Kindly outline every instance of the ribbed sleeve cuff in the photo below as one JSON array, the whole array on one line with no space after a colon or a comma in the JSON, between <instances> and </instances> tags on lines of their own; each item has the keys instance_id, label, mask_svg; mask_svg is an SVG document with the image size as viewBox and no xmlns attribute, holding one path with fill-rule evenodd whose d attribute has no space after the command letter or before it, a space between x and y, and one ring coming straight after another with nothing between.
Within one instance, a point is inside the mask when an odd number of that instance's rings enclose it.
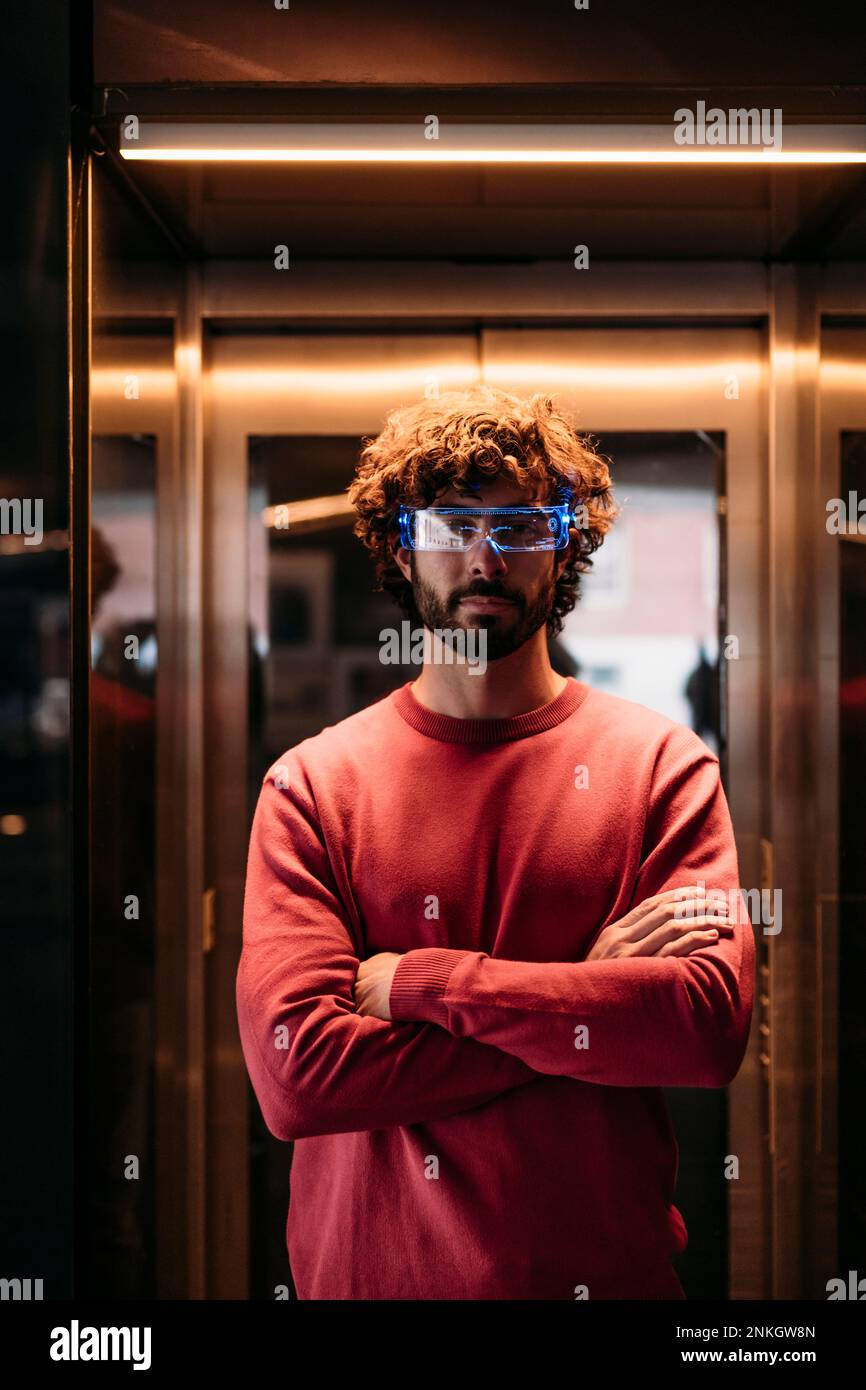
<instances>
[{"instance_id":1,"label":"ribbed sleeve cuff","mask_svg":"<svg viewBox=\"0 0 866 1390\"><path fill-rule=\"evenodd\" d=\"M458 963L473 952L466 950L429 947L412 949L403 955L395 971L389 995L389 1005L393 1021L426 1021L433 1022L447 1029L448 1011L444 1003L444 996L451 976Z\"/></svg>"}]
</instances>

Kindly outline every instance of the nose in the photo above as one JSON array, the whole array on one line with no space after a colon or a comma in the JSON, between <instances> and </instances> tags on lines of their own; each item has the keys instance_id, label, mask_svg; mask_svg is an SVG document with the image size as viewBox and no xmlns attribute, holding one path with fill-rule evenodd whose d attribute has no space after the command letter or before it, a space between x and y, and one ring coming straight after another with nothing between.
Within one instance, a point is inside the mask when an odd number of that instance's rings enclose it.
<instances>
[{"instance_id":1,"label":"nose","mask_svg":"<svg viewBox=\"0 0 866 1390\"><path fill-rule=\"evenodd\" d=\"M473 574L484 575L491 575L508 571L503 553L497 546L495 541L488 533L470 547L471 558L470 567Z\"/></svg>"}]
</instances>

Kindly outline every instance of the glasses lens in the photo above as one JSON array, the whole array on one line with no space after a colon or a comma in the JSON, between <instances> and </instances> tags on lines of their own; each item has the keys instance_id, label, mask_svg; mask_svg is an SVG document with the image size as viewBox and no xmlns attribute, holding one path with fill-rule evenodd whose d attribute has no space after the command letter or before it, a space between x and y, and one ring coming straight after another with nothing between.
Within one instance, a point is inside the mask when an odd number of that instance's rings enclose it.
<instances>
[{"instance_id":1,"label":"glasses lens","mask_svg":"<svg viewBox=\"0 0 866 1390\"><path fill-rule=\"evenodd\" d=\"M547 510L508 513L507 509L491 514L483 511L456 513L438 512L434 509L420 509L415 512L414 544L416 549L440 551L451 550L465 550L488 532L500 548L508 550L556 549L558 534L557 518Z\"/></svg>"},{"instance_id":2,"label":"glasses lens","mask_svg":"<svg viewBox=\"0 0 866 1390\"><path fill-rule=\"evenodd\" d=\"M555 520L551 515L541 512L536 516L524 514L496 527L493 533L498 545L507 549L529 549L552 548L554 544L555 530Z\"/></svg>"},{"instance_id":3,"label":"glasses lens","mask_svg":"<svg viewBox=\"0 0 866 1390\"><path fill-rule=\"evenodd\" d=\"M464 549L474 542L482 533L482 527L471 517L456 515L442 515L429 510L420 510L416 513L415 548L429 550L459 550Z\"/></svg>"}]
</instances>

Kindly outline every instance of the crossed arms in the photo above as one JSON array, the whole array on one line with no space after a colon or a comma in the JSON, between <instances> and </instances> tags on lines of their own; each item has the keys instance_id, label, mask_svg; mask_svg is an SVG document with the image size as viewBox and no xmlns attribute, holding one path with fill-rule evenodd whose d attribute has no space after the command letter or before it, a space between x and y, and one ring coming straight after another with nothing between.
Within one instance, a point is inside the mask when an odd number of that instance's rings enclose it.
<instances>
[{"instance_id":1,"label":"crossed arms","mask_svg":"<svg viewBox=\"0 0 866 1390\"><path fill-rule=\"evenodd\" d=\"M240 1034L245 1060L266 1124L282 1140L418 1123L459 1114L547 1074L615 1086L726 1086L737 1072L747 1045L752 1005L755 948L751 924L739 917L728 936L687 956L646 956L573 962L515 962L472 951L422 947L403 954L392 988L392 1021L359 1014L353 995L359 957L309 791L299 777L281 789L268 777L263 783L251 833L244 907L244 938L236 990ZM642 859L628 906L698 879L726 893L739 888L735 840L715 758L683 756L669 765L648 812Z\"/></svg>"}]
</instances>

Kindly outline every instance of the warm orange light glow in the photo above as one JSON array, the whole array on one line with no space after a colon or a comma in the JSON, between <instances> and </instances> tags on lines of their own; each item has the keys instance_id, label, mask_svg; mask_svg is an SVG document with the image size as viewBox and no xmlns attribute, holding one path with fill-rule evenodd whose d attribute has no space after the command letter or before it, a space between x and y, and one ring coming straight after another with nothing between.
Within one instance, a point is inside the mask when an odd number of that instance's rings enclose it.
<instances>
[{"instance_id":1,"label":"warm orange light glow","mask_svg":"<svg viewBox=\"0 0 866 1390\"><path fill-rule=\"evenodd\" d=\"M60 530L44 531L40 544L36 546L27 543L28 537L22 534L6 534L0 535L0 555L28 555L32 556L43 553L47 550L68 550L70 542L68 531Z\"/></svg>"},{"instance_id":2,"label":"warm orange light glow","mask_svg":"<svg viewBox=\"0 0 866 1390\"><path fill-rule=\"evenodd\" d=\"M269 527L277 527L278 521L284 519L277 514L282 512L287 523L283 529L291 530L302 525L345 517L354 517L355 512L345 493L300 500L278 506L269 506L262 511L262 522Z\"/></svg>"},{"instance_id":3,"label":"warm orange light glow","mask_svg":"<svg viewBox=\"0 0 866 1390\"><path fill-rule=\"evenodd\" d=\"M659 150L612 149L608 150L499 149L483 148L459 150L420 148L416 150L335 148L327 149L275 148L135 147L125 146L119 151L126 160L184 162L269 163L543 164L560 165L605 164L705 165L853 165L866 163L866 150L779 150L768 147L724 147Z\"/></svg>"},{"instance_id":4,"label":"warm orange light glow","mask_svg":"<svg viewBox=\"0 0 866 1390\"><path fill-rule=\"evenodd\" d=\"M487 362L480 373L476 366L459 367L434 363L407 369L358 370L335 368L215 368L210 375L210 388L220 393L239 393L252 398L258 395L273 397L289 394L347 394L354 396L376 393L400 394L415 390L420 398L431 379L441 391L481 382L532 383L562 387L587 387L661 392L682 390L686 386L712 385L734 375L743 381L759 379L761 364L749 360L696 363L687 360L667 365L626 365L621 363L528 361L522 360Z\"/></svg>"},{"instance_id":5,"label":"warm orange light glow","mask_svg":"<svg viewBox=\"0 0 866 1390\"><path fill-rule=\"evenodd\" d=\"M167 367L136 367L132 366L126 367L94 367L91 372L91 391L98 399L117 400L134 403L143 398L149 399L169 397L177 390L176 372Z\"/></svg>"},{"instance_id":6,"label":"warm orange light glow","mask_svg":"<svg viewBox=\"0 0 866 1390\"><path fill-rule=\"evenodd\" d=\"M209 374L209 384L212 391L220 393L239 393L252 398L263 395L269 398L288 393L348 394L358 396L373 392L405 393L410 392L421 397L433 382L440 391L477 383L479 374L476 366L451 365L446 363L430 363L414 367L361 370L326 367L316 369L287 366L283 368L214 368Z\"/></svg>"},{"instance_id":7,"label":"warm orange light glow","mask_svg":"<svg viewBox=\"0 0 866 1390\"><path fill-rule=\"evenodd\" d=\"M854 124L785 124L781 112L731 111L732 126L706 128L702 102L700 120L686 131L674 110L668 123L613 124L516 122L476 123L441 121L431 115L416 123L354 122L227 122L191 123L127 119L121 123L120 153L125 159L158 161L344 164L557 165L621 164L626 165L822 165L866 163L866 127Z\"/></svg>"},{"instance_id":8,"label":"warm orange light glow","mask_svg":"<svg viewBox=\"0 0 866 1390\"><path fill-rule=\"evenodd\" d=\"M199 345L195 343L191 344L178 343L175 350L175 358L178 370L193 374L197 373L201 367L201 351Z\"/></svg>"},{"instance_id":9,"label":"warm orange light glow","mask_svg":"<svg viewBox=\"0 0 866 1390\"><path fill-rule=\"evenodd\" d=\"M820 374L822 383L842 389L856 389L866 394L866 364L838 359L831 359L820 362ZM864 396L864 407L866 407L866 396Z\"/></svg>"}]
</instances>

